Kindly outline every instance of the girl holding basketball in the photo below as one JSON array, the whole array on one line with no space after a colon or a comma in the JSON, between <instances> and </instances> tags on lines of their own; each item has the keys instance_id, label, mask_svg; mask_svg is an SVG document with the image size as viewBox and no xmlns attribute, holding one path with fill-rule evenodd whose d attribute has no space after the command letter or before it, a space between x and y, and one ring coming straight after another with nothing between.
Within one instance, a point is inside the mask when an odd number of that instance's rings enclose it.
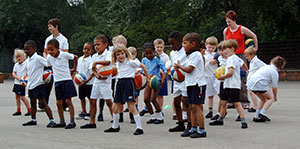
<instances>
[{"instance_id":1,"label":"girl holding basketball","mask_svg":"<svg viewBox=\"0 0 300 149\"><path fill-rule=\"evenodd\" d=\"M167 71L162 60L157 56L156 57L155 49L154 45L151 43L145 43L143 47L143 51L145 56L142 60L142 64L144 64L149 72L150 76L151 77L155 75L160 78L161 81L160 88L162 88L164 84L167 73ZM149 121L147 121L147 124L159 124L164 123L163 116L161 110L161 108L156 99L160 90L158 89L153 89L148 85L147 85L144 91L144 101L149 111L151 117ZM151 101L154 106L156 110L156 114L154 114L151 103ZM163 72L163 75L161 79L160 72L160 68ZM150 80L148 80L148 82L150 85Z\"/></svg>"},{"instance_id":2,"label":"girl holding basketball","mask_svg":"<svg viewBox=\"0 0 300 149\"><path fill-rule=\"evenodd\" d=\"M143 134L143 131L141 123L140 115L135 106L135 92L134 94L135 88L133 78L134 78L136 69L141 67L143 71L147 78L149 78L148 72L145 65L141 64L139 61L133 60L132 61L131 56L129 53L127 49L124 45L117 45L116 47L115 45L112 55L112 63L116 65L118 72L116 79L114 98L113 111L113 123L111 128L105 130L104 132L119 132L120 128L119 127L119 110L121 106L127 102L129 112L133 114L134 119L136 123L136 130L133 135L139 135Z\"/></svg>"}]
</instances>

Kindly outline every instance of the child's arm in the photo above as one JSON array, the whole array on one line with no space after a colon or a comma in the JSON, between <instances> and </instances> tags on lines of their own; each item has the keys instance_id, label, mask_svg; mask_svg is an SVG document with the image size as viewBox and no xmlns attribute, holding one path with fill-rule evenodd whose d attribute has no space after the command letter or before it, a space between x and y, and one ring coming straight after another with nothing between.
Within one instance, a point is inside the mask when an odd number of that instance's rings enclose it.
<instances>
[{"instance_id":1,"label":"child's arm","mask_svg":"<svg viewBox=\"0 0 300 149\"><path fill-rule=\"evenodd\" d=\"M14 73L13 71L12 76L20 82L20 77L17 76L15 71Z\"/></svg>"},{"instance_id":2,"label":"child's arm","mask_svg":"<svg viewBox=\"0 0 300 149\"><path fill-rule=\"evenodd\" d=\"M78 62L78 56L76 55L74 55L74 60L73 58L74 64L74 65L73 69L69 70L71 71L71 77L72 75L75 71L76 71Z\"/></svg>"},{"instance_id":3,"label":"child's arm","mask_svg":"<svg viewBox=\"0 0 300 149\"><path fill-rule=\"evenodd\" d=\"M243 63L243 66L242 66L245 70L246 71L246 75L248 75L248 67L246 63Z\"/></svg>"},{"instance_id":4,"label":"child's arm","mask_svg":"<svg viewBox=\"0 0 300 149\"><path fill-rule=\"evenodd\" d=\"M97 64L105 66L110 64L112 62L110 61L95 61L92 66L92 70L95 69L96 71L96 65L99 65Z\"/></svg>"},{"instance_id":5,"label":"child's arm","mask_svg":"<svg viewBox=\"0 0 300 149\"><path fill-rule=\"evenodd\" d=\"M87 81L88 82L93 78L94 74L93 73L85 80L83 80L81 84L80 85L80 86L85 85L86 85Z\"/></svg>"},{"instance_id":6,"label":"child's arm","mask_svg":"<svg viewBox=\"0 0 300 149\"><path fill-rule=\"evenodd\" d=\"M278 101L277 100L277 88L272 88L274 97L274 102Z\"/></svg>"},{"instance_id":7,"label":"child's arm","mask_svg":"<svg viewBox=\"0 0 300 149\"><path fill-rule=\"evenodd\" d=\"M147 70L146 66L143 64L141 64L140 67L140 69L141 67L144 72L145 77L146 75L148 82L150 79L150 77Z\"/></svg>"},{"instance_id":8,"label":"child's arm","mask_svg":"<svg viewBox=\"0 0 300 149\"><path fill-rule=\"evenodd\" d=\"M229 67L225 75L220 74L220 78L219 76L218 80L223 80L227 78L232 77L232 76L234 73L234 68L233 67Z\"/></svg>"},{"instance_id":9,"label":"child's arm","mask_svg":"<svg viewBox=\"0 0 300 149\"><path fill-rule=\"evenodd\" d=\"M174 68L176 69L180 69L187 73L191 73L194 69L194 67L190 65L186 67L183 67L180 63L180 61L178 61L178 62L174 64Z\"/></svg>"}]
</instances>

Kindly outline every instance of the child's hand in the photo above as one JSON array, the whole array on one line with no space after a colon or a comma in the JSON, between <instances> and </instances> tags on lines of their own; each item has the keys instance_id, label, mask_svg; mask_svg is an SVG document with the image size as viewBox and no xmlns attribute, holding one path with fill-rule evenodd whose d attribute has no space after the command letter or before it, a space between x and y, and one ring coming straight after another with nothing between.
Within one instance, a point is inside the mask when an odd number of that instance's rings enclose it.
<instances>
[{"instance_id":1,"label":"child's hand","mask_svg":"<svg viewBox=\"0 0 300 149\"><path fill-rule=\"evenodd\" d=\"M277 97L274 97L274 102L278 101L277 100Z\"/></svg>"},{"instance_id":2,"label":"child's hand","mask_svg":"<svg viewBox=\"0 0 300 149\"><path fill-rule=\"evenodd\" d=\"M222 75L219 71L220 78L219 76L218 80L224 80L225 79L224 75Z\"/></svg>"},{"instance_id":3,"label":"child's hand","mask_svg":"<svg viewBox=\"0 0 300 149\"><path fill-rule=\"evenodd\" d=\"M86 82L87 84L88 80L83 80L81 84L79 85L81 86L86 85Z\"/></svg>"},{"instance_id":4,"label":"child's hand","mask_svg":"<svg viewBox=\"0 0 300 149\"><path fill-rule=\"evenodd\" d=\"M70 69L70 73L72 77L73 75L76 70L74 69Z\"/></svg>"},{"instance_id":5,"label":"child's hand","mask_svg":"<svg viewBox=\"0 0 300 149\"><path fill-rule=\"evenodd\" d=\"M216 59L213 59L208 62L211 64L216 64L217 63Z\"/></svg>"},{"instance_id":6,"label":"child's hand","mask_svg":"<svg viewBox=\"0 0 300 149\"><path fill-rule=\"evenodd\" d=\"M163 88L165 81L165 79L161 79L161 83L160 88Z\"/></svg>"},{"instance_id":7,"label":"child's hand","mask_svg":"<svg viewBox=\"0 0 300 149\"><path fill-rule=\"evenodd\" d=\"M177 63L174 64L174 68L176 69L180 69L181 65L179 60L178 59Z\"/></svg>"},{"instance_id":8,"label":"child's hand","mask_svg":"<svg viewBox=\"0 0 300 149\"><path fill-rule=\"evenodd\" d=\"M96 70L96 63L94 62L92 66L92 70Z\"/></svg>"},{"instance_id":9,"label":"child's hand","mask_svg":"<svg viewBox=\"0 0 300 149\"><path fill-rule=\"evenodd\" d=\"M16 78L20 83L20 77L17 76Z\"/></svg>"}]
</instances>

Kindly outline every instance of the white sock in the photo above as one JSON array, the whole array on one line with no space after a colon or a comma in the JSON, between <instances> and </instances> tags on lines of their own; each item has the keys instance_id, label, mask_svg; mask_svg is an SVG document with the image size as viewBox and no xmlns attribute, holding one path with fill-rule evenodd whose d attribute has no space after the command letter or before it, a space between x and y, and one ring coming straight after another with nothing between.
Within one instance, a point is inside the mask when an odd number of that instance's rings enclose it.
<instances>
[{"instance_id":1,"label":"white sock","mask_svg":"<svg viewBox=\"0 0 300 149\"><path fill-rule=\"evenodd\" d=\"M216 112L218 113L216 114L220 116L220 112Z\"/></svg>"},{"instance_id":2,"label":"white sock","mask_svg":"<svg viewBox=\"0 0 300 149\"><path fill-rule=\"evenodd\" d=\"M256 112L254 118L259 118L259 116L261 109L256 109Z\"/></svg>"},{"instance_id":3,"label":"white sock","mask_svg":"<svg viewBox=\"0 0 300 149\"><path fill-rule=\"evenodd\" d=\"M157 119L159 120L163 120L162 112L158 112L160 113L157 113Z\"/></svg>"},{"instance_id":4,"label":"white sock","mask_svg":"<svg viewBox=\"0 0 300 149\"><path fill-rule=\"evenodd\" d=\"M183 120L186 120L187 118L187 112L182 112Z\"/></svg>"},{"instance_id":5,"label":"white sock","mask_svg":"<svg viewBox=\"0 0 300 149\"><path fill-rule=\"evenodd\" d=\"M133 115L134 117L134 119L136 123L136 128L141 129L142 129L141 119L139 114Z\"/></svg>"},{"instance_id":6,"label":"white sock","mask_svg":"<svg viewBox=\"0 0 300 149\"><path fill-rule=\"evenodd\" d=\"M265 116L266 116L266 112L268 112L264 109L263 108L260 112L260 114L264 115Z\"/></svg>"},{"instance_id":7,"label":"white sock","mask_svg":"<svg viewBox=\"0 0 300 149\"><path fill-rule=\"evenodd\" d=\"M117 114L113 114L113 121L112 128L116 129L117 128L119 127L119 113Z\"/></svg>"},{"instance_id":8,"label":"white sock","mask_svg":"<svg viewBox=\"0 0 300 149\"><path fill-rule=\"evenodd\" d=\"M150 119L153 120L157 119L156 118L156 114L154 112L151 116L150 114Z\"/></svg>"}]
</instances>

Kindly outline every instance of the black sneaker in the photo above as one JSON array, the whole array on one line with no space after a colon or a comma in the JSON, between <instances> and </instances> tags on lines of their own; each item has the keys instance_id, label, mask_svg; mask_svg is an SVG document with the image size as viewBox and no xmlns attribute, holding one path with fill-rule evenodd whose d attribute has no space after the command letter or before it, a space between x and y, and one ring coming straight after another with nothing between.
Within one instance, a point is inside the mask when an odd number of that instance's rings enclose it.
<instances>
[{"instance_id":1,"label":"black sneaker","mask_svg":"<svg viewBox=\"0 0 300 149\"><path fill-rule=\"evenodd\" d=\"M71 129L76 127L76 124L74 123L69 123L66 127L65 125L65 129Z\"/></svg>"},{"instance_id":2,"label":"black sneaker","mask_svg":"<svg viewBox=\"0 0 300 149\"><path fill-rule=\"evenodd\" d=\"M177 125L176 127L172 128L169 129L169 132L183 132L185 130L185 126L183 125Z\"/></svg>"},{"instance_id":3,"label":"black sneaker","mask_svg":"<svg viewBox=\"0 0 300 149\"><path fill-rule=\"evenodd\" d=\"M240 122L241 120L240 116L238 114L238 116L235 120L236 122Z\"/></svg>"},{"instance_id":4,"label":"black sneaker","mask_svg":"<svg viewBox=\"0 0 300 149\"><path fill-rule=\"evenodd\" d=\"M216 114L215 116L210 119L212 120L216 120L220 117L219 114Z\"/></svg>"},{"instance_id":5,"label":"black sneaker","mask_svg":"<svg viewBox=\"0 0 300 149\"><path fill-rule=\"evenodd\" d=\"M136 132L135 130L134 135L140 135L144 133L143 130L138 128L137 130L136 128Z\"/></svg>"},{"instance_id":6,"label":"black sneaker","mask_svg":"<svg viewBox=\"0 0 300 149\"><path fill-rule=\"evenodd\" d=\"M83 125L79 128L83 129L94 128L96 128L96 124L95 124L88 123L88 124Z\"/></svg>"},{"instance_id":7,"label":"black sneaker","mask_svg":"<svg viewBox=\"0 0 300 149\"><path fill-rule=\"evenodd\" d=\"M150 112L143 109L139 114L141 115L139 116L143 116L147 113L148 113Z\"/></svg>"},{"instance_id":8,"label":"black sneaker","mask_svg":"<svg viewBox=\"0 0 300 149\"><path fill-rule=\"evenodd\" d=\"M270 121L272 120L267 117L267 116L260 114L259 113L259 117L264 120L266 121Z\"/></svg>"},{"instance_id":9,"label":"black sneaker","mask_svg":"<svg viewBox=\"0 0 300 149\"><path fill-rule=\"evenodd\" d=\"M255 111L257 110L252 107L247 110L249 113L252 113L257 112Z\"/></svg>"},{"instance_id":10,"label":"black sneaker","mask_svg":"<svg viewBox=\"0 0 300 149\"><path fill-rule=\"evenodd\" d=\"M162 120L158 120L158 119L154 121L154 124L163 124L164 122L163 118Z\"/></svg>"},{"instance_id":11,"label":"black sneaker","mask_svg":"<svg viewBox=\"0 0 300 149\"><path fill-rule=\"evenodd\" d=\"M87 114L85 112L81 112L81 114L80 112L76 118L77 119L84 119L84 118Z\"/></svg>"},{"instance_id":12,"label":"black sneaker","mask_svg":"<svg viewBox=\"0 0 300 149\"><path fill-rule=\"evenodd\" d=\"M153 124L156 120L157 119L151 119L146 122L148 124Z\"/></svg>"},{"instance_id":13,"label":"black sneaker","mask_svg":"<svg viewBox=\"0 0 300 149\"><path fill-rule=\"evenodd\" d=\"M253 118L253 121L256 122L264 122L266 121L260 118Z\"/></svg>"},{"instance_id":14,"label":"black sneaker","mask_svg":"<svg viewBox=\"0 0 300 149\"><path fill-rule=\"evenodd\" d=\"M119 120L120 123L124 122L124 119L122 115L121 117L120 115Z\"/></svg>"},{"instance_id":15,"label":"black sneaker","mask_svg":"<svg viewBox=\"0 0 300 149\"><path fill-rule=\"evenodd\" d=\"M46 127L48 128L52 127L57 123L53 122L49 122Z\"/></svg>"},{"instance_id":16,"label":"black sneaker","mask_svg":"<svg viewBox=\"0 0 300 149\"><path fill-rule=\"evenodd\" d=\"M11 115L13 116L20 116L21 114L21 112L16 112Z\"/></svg>"},{"instance_id":17,"label":"black sneaker","mask_svg":"<svg viewBox=\"0 0 300 149\"><path fill-rule=\"evenodd\" d=\"M209 125L214 126L218 126L219 125L220 126L225 124L223 123L225 122L216 120L214 121L209 123Z\"/></svg>"},{"instance_id":18,"label":"black sneaker","mask_svg":"<svg viewBox=\"0 0 300 149\"><path fill-rule=\"evenodd\" d=\"M53 128L62 128L66 127L66 123L56 123L56 124L51 127Z\"/></svg>"},{"instance_id":19,"label":"black sneaker","mask_svg":"<svg viewBox=\"0 0 300 149\"><path fill-rule=\"evenodd\" d=\"M248 128L247 123L241 123L241 128L244 129Z\"/></svg>"},{"instance_id":20,"label":"black sneaker","mask_svg":"<svg viewBox=\"0 0 300 149\"><path fill-rule=\"evenodd\" d=\"M129 112L128 108L127 108L123 111L125 112Z\"/></svg>"},{"instance_id":21,"label":"black sneaker","mask_svg":"<svg viewBox=\"0 0 300 149\"><path fill-rule=\"evenodd\" d=\"M30 126L37 125L37 121L32 121L32 120L28 122L21 124L24 126Z\"/></svg>"},{"instance_id":22,"label":"black sneaker","mask_svg":"<svg viewBox=\"0 0 300 149\"><path fill-rule=\"evenodd\" d=\"M104 121L103 116L103 114L99 114L97 120L97 121L102 122L100 121Z\"/></svg>"},{"instance_id":23,"label":"black sneaker","mask_svg":"<svg viewBox=\"0 0 300 149\"><path fill-rule=\"evenodd\" d=\"M134 119L130 119L130 122L131 124L135 124L135 120Z\"/></svg>"},{"instance_id":24,"label":"black sneaker","mask_svg":"<svg viewBox=\"0 0 300 149\"><path fill-rule=\"evenodd\" d=\"M177 120L177 116L175 115L173 115L173 120Z\"/></svg>"},{"instance_id":25,"label":"black sneaker","mask_svg":"<svg viewBox=\"0 0 300 149\"><path fill-rule=\"evenodd\" d=\"M28 112L24 115L27 116L31 116L31 112Z\"/></svg>"},{"instance_id":26,"label":"black sneaker","mask_svg":"<svg viewBox=\"0 0 300 149\"><path fill-rule=\"evenodd\" d=\"M111 128L113 127L110 128L103 131L106 132L119 132L120 131L120 127L116 128Z\"/></svg>"},{"instance_id":27,"label":"black sneaker","mask_svg":"<svg viewBox=\"0 0 300 149\"><path fill-rule=\"evenodd\" d=\"M213 116L213 112L210 112L206 114L205 118L212 118Z\"/></svg>"},{"instance_id":28,"label":"black sneaker","mask_svg":"<svg viewBox=\"0 0 300 149\"><path fill-rule=\"evenodd\" d=\"M199 133L197 132L189 136L192 138L201 138L206 137L206 132L202 133Z\"/></svg>"},{"instance_id":29,"label":"black sneaker","mask_svg":"<svg viewBox=\"0 0 300 149\"><path fill-rule=\"evenodd\" d=\"M198 133L196 131L192 132L188 131L190 130L185 130L181 135L181 137L189 137L195 133Z\"/></svg>"}]
</instances>

